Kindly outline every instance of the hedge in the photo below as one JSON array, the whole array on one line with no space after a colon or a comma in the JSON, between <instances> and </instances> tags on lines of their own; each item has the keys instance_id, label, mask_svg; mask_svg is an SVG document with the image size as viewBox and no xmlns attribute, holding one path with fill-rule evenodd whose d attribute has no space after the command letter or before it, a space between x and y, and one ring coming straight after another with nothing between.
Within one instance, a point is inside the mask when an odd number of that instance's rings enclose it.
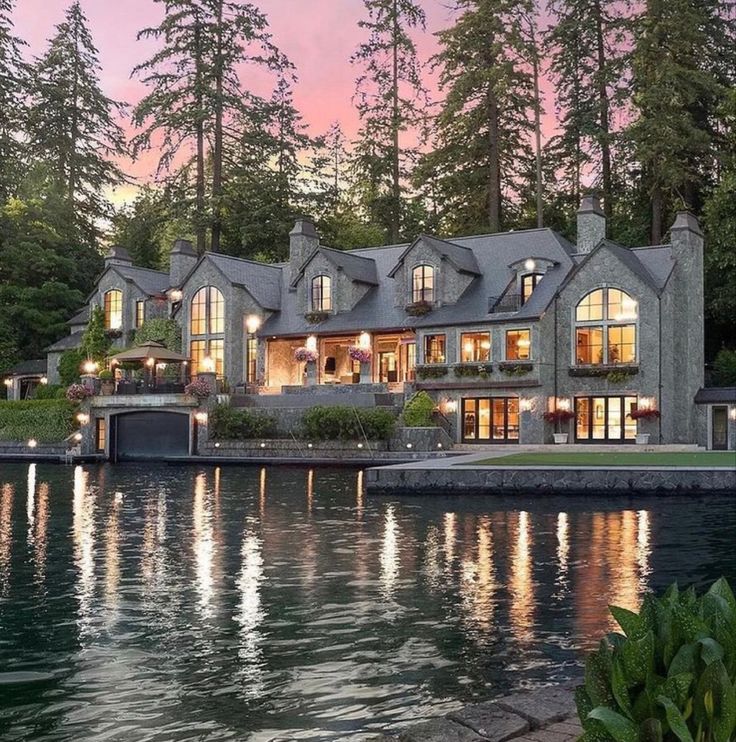
<instances>
[{"instance_id":1,"label":"hedge","mask_svg":"<svg viewBox=\"0 0 736 742\"><path fill-rule=\"evenodd\" d=\"M11 441L26 441L32 438L40 442L52 443L61 442L73 432L75 427L74 420L75 404L65 399L48 399L44 400L0 401L0 440Z\"/></svg>"},{"instance_id":2,"label":"hedge","mask_svg":"<svg viewBox=\"0 0 736 742\"><path fill-rule=\"evenodd\" d=\"M260 412L240 409L236 410L224 405L218 405L210 415L210 430L212 438L227 440L244 440L256 438L272 438L277 436L277 430L276 421L271 417Z\"/></svg>"},{"instance_id":3,"label":"hedge","mask_svg":"<svg viewBox=\"0 0 736 742\"><path fill-rule=\"evenodd\" d=\"M316 440L339 440L343 441L362 440L366 438L370 440L386 440L391 437L396 423L395 415L388 410L364 408L356 408L345 406L315 406L306 411L302 419L302 436L307 439Z\"/></svg>"}]
</instances>

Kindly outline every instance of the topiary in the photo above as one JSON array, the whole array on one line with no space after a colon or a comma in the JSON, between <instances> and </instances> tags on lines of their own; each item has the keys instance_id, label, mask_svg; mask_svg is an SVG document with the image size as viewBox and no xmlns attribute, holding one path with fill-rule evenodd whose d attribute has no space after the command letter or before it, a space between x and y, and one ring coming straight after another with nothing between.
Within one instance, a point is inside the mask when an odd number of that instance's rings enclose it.
<instances>
[{"instance_id":1,"label":"topiary","mask_svg":"<svg viewBox=\"0 0 736 742\"><path fill-rule=\"evenodd\" d=\"M105 326L105 315L103 309L98 306L93 306L90 314L90 318L82 337L80 350L84 359L89 359L97 362L101 364L104 360L111 345L111 339L106 335Z\"/></svg>"},{"instance_id":2,"label":"topiary","mask_svg":"<svg viewBox=\"0 0 736 742\"><path fill-rule=\"evenodd\" d=\"M426 391L419 391L412 396L405 404L402 415L404 427L435 427L435 421L433 415L436 405L434 401Z\"/></svg>"},{"instance_id":3,"label":"topiary","mask_svg":"<svg viewBox=\"0 0 736 742\"><path fill-rule=\"evenodd\" d=\"M62 385L68 386L78 381L81 373L81 366L85 359L85 357L80 349L72 349L64 352L60 358L57 367Z\"/></svg>"},{"instance_id":4,"label":"topiary","mask_svg":"<svg viewBox=\"0 0 736 742\"><path fill-rule=\"evenodd\" d=\"M700 598L692 587L682 593L674 583L661 598L646 596L638 614L620 607L610 607L611 612L624 633L609 634L586 660L584 683L576 692L577 709L584 731L581 742L728 742L733 739L736 723L736 600L726 580L722 578L713 584Z\"/></svg>"}]
</instances>

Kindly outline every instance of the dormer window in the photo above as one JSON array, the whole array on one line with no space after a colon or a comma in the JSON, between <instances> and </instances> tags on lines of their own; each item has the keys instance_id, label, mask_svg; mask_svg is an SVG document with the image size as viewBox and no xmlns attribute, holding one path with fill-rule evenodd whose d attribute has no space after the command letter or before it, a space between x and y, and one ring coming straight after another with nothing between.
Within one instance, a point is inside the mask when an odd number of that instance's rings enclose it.
<instances>
[{"instance_id":1,"label":"dormer window","mask_svg":"<svg viewBox=\"0 0 736 742\"><path fill-rule=\"evenodd\" d=\"M531 296L534 290L543 277L542 273L533 272L535 273L528 273L521 276L521 289L520 293L521 297L521 304L524 305Z\"/></svg>"},{"instance_id":2,"label":"dormer window","mask_svg":"<svg viewBox=\"0 0 736 742\"><path fill-rule=\"evenodd\" d=\"M429 265L419 265L414 268L412 272L412 302L417 303L421 302L432 303L434 300L434 268Z\"/></svg>"},{"instance_id":3,"label":"dormer window","mask_svg":"<svg viewBox=\"0 0 736 742\"><path fill-rule=\"evenodd\" d=\"M318 275L312 279L311 286L311 311L316 312L328 312L332 310L332 302L331 279L328 275Z\"/></svg>"},{"instance_id":4,"label":"dormer window","mask_svg":"<svg viewBox=\"0 0 736 742\"><path fill-rule=\"evenodd\" d=\"M105 329L110 330L119 330L122 326L122 291L116 289L108 291L104 295L104 317Z\"/></svg>"}]
</instances>

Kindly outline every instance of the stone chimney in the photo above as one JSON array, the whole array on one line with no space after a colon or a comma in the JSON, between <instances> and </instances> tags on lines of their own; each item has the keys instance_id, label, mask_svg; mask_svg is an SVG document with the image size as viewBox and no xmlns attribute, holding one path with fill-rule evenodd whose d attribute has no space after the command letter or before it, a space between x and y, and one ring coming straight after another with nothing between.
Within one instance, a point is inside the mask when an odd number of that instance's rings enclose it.
<instances>
[{"instance_id":1,"label":"stone chimney","mask_svg":"<svg viewBox=\"0 0 736 742\"><path fill-rule=\"evenodd\" d=\"M598 245L606 236L606 219L597 195L588 195L583 198L577 214L577 253L588 253Z\"/></svg>"},{"instance_id":2,"label":"stone chimney","mask_svg":"<svg viewBox=\"0 0 736 742\"><path fill-rule=\"evenodd\" d=\"M188 274L197 263L198 257L193 245L190 241L183 239L176 239L170 252L170 265L169 269L170 283L171 287L180 287Z\"/></svg>"},{"instance_id":3,"label":"stone chimney","mask_svg":"<svg viewBox=\"0 0 736 742\"><path fill-rule=\"evenodd\" d=\"M290 283L294 281L301 267L307 259L319 246L319 236L313 223L309 217L303 216L297 216L294 228L289 233L290 240L289 245L289 269Z\"/></svg>"},{"instance_id":4,"label":"stone chimney","mask_svg":"<svg viewBox=\"0 0 736 742\"><path fill-rule=\"evenodd\" d=\"M104 259L105 268L115 265L128 266L133 266L133 261L127 249L118 245L112 245L109 249Z\"/></svg>"}]
</instances>

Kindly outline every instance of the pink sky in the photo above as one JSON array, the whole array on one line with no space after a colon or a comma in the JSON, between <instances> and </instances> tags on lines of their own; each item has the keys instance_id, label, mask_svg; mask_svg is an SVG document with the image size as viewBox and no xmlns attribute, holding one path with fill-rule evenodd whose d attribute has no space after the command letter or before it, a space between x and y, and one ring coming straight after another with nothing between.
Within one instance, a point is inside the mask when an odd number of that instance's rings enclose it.
<instances>
[{"instance_id":1,"label":"pink sky","mask_svg":"<svg viewBox=\"0 0 736 742\"><path fill-rule=\"evenodd\" d=\"M353 136L357 127L357 117L351 101L358 70L348 61L365 34L356 24L365 14L362 0L255 0L269 20L275 43L287 54L296 67L298 82L295 88L295 102L312 134L324 133L333 121L338 120L348 136ZM155 41L136 41L136 34L142 27L158 24L162 13L161 6L151 0L80 0L90 24L102 67L101 80L103 89L108 96L134 104L146 90L143 86L129 75L133 66L148 57L156 47ZM29 43L31 54L40 55L71 0L17 0L14 16L17 34ZM415 35L420 57L424 61L436 50L436 41L431 33L449 25L452 19L447 0L423 0L428 22L427 33ZM124 163L126 171L140 180L150 178L157 158L153 155L135 163ZM116 195L116 201L130 196L130 189Z\"/></svg>"}]
</instances>

